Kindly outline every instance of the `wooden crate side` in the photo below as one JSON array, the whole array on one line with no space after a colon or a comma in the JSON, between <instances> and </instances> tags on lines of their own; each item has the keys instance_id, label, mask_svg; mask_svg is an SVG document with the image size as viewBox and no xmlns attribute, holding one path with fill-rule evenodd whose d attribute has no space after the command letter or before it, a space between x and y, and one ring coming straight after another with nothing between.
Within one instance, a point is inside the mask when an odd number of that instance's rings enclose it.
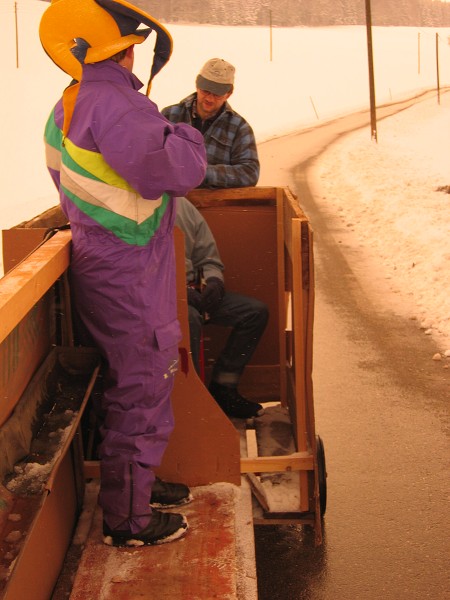
<instances>
[{"instance_id":1,"label":"wooden crate side","mask_svg":"<svg viewBox=\"0 0 450 600\"><path fill-rule=\"evenodd\" d=\"M46 229L36 228L38 229L12 228L14 229L2 230L2 237L3 265L5 275L15 267L39 245L43 240Z\"/></svg>"},{"instance_id":2,"label":"wooden crate side","mask_svg":"<svg viewBox=\"0 0 450 600\"><path fill-rule=\"evenodd\" d=\"M222 260L225 266L225 285L226 289L259 299L267 305L269 312L269 322L261 340L250 362L244 371L241 382L243 392L252 398L258 398L263 401L279 399L279 339L278 304L279 274L277 249L277 215L276 198L272 196L254 201L249 200L243 201L224 196L221 201L216 201L203 199L199 205L195 204L207 222L216 240ZM225 328L212 325L204 327L204 352L206 367L206 381L209 381L211 368L224 345L230 332ZM228 190L229 197L233 190Z\"/></svg>"},{"instance_id":3,"label":"wooden crate side","mask_svg":"<svg viewBox=\"0 0 450 600\"><path fill-rule=\"evenodd\" d=\"M38 245L43 242L45 235L50 229L67 224L67 218L62 211L58 204L28 221L21 223L14 227L2 231L2 245L4 273L8 272L13 268L30 253L35 250Z\"/></svg>"},{"instance_id":4,"label":"wooden crate side","mask_svg":"<svg viewBox=\"0 0 450 600\"><path fill-rule=\"evenodd\" d=\"M44 600L50 596L62 565L84 494L84 481L80 479L81 465L76 460L73 452L81 418L94 384L98 372L99 356L94 350L77 348L54 348L33 377L10 419L1 429L3 447L9 454L9 461L2 457L1 471L5 487L1 487L3 504L1 514L0 544L3 552L8 548L8 556L3 555L0 594L2 598L14 600L31 597ZM11 524L7 516L20 513L23 518L13 524L17 536L14 542L8 539ZM41 463L39 475L26 473L29 465L34 468ZM64 430L57 427L65 424Z\"/></svg>"},{"instance_id":5,"label":"wooden crate side","mask_svg":"<svg viewBox=\"0 0 450 600\"><path fill-rule=\"evenodd\" d=\"M267 204L273 204L276 197L278 188L268 186L266 187L256 187L230 188L213 190L209 189L196 189L187 194L187 198L196 206L200 209L210 206L217 206L222 202L228 206L235 204L242 207L247 200L252 207L257 204L262 205Z\"/></svg>"},{"instance_id":6,"label":"wooden crate side","mask_svg":"<svg viewBox=\"0 0 450 600\"><path fill-rule=\"evenodd\" d=\"M51 289L29 312L4 340L0 345L0 427L7 420L27 386L32 376L51 349L55 342L54 295Z\"/></svg>"},{"instance_id":7,"label":"wooden crate side","mask_svg":"<svg viewBox=\"0 0 450 600\"><path fill-rule=\"evenodd\" d=\"M57 234L40 247L21 263L20 267L11 271L0 280L0 343L7 337L54 283L66 270L69 266L71 233L66 231Z\"/></svg>"},{"instance_id":8,"label":"wooden crate side","mask_svg":"<svg viewBox=\"0 0 450 600\"><path fill-rule=\"evenodd\" d=\"M299 473L301 511L310 513L314 515L317 543L321 541L321 531L320 510L318 500L318 477L316 459L316 448L312 380L312 349L314 289L312 247L312 234L306 218L297 205L292 195L287 192L284 197L283 206L282 233L283 242L284 288L287 299L285 304L287 325L284 332L286 353L285 371L286 375L286 399L289 409L297 451L308 453L314 461L314 470L306 471L302 469Z\"/></svg>"},{"instance_id":9,"label":"wooden crate side","mask_svg":"<svg viewBox=\"0 0 450 600\"><path fill-rule=\"evenodd\" d=\"M174 237L177 262L177 292L178 314L183 336L179 345L180 357L180 367L176 376L172 399L175 421L175 426L162 462L158 475L167 480L181 481L193 486L222 481L240 485L240 451L239 434L212 397L196 373L190 354L190 343L185 274L184 245L184 237L180 229L176 228Z\"/></svg>"},{"instance_id":10,"label":"wooden crate side","mask_svg":"<svg viewBox=\"0 0 450 600\"><path fill-rule=\"evenodd\" d=\"M278 335L280 382L280 401L283 407L287 407L287 391L288 385L286 367L287 356L286 331L288 324L289 305L290 297L285 285L286 277L285 246L285 223L284 219L285 211L284 207L285 203L285 194L284 190L277 190L277 246L278 292Z\"/></svg>"},{"instance_id":11,"label":"wooden crate side","mask_svg":"<svg viewBox=\"0 0 450 600\"><path fill-rule=\"evenodd\" d=\"M59 234L47 242L2 278L0 284L0 426L8 418L36 369L40 365L52 346L58 342L55 315L55 283L68 266L69 262L70 232L59 233ZM30 244L34 243L34 229L26 229L30 236Z\"/></svg>"}]
</instances>

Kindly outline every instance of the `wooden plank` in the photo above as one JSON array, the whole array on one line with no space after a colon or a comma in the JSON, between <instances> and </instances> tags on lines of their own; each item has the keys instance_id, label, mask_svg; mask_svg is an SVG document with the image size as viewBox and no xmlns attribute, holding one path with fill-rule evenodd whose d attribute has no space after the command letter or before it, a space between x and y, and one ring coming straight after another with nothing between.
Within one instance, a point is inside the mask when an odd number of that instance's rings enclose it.
<instances>
[{"instance_id":1,"label":"wooden plank","mask_svg":"<svg viewBox=\"0 0 450 600\"><path fill-rule=\"evenodd\" d=\"M45 357L56 342L55 335L55 309L53 295L49 291L33 308L26 316L0 344L0 427L7 420L28 384L37 367L41 364Z\"/></svg>"},{"instance_id":2,"label":"wooden plank","mask_svg":"<svg viewBox=\"0 0 450 600\"><path fill-rule=\"evenodd\" d=\"M7 231L22 229L28 229L43 228L46 230L53 228L62 226L68 223L68 220L59 203L58 204L46 210L38 215L27 221L21 222L14 227Z\"/></svg>"},{"instance_id":3,"label":"wooden plank","mask_svg":"<svg viewBox=\"0 0 450 600\"><path fill-rule=\"evenodd\" d=\"M151 598L155 600L172 600L176 599L205 600L209 598L250 600L255 596L247 591L243 596L238 596L238 589L248 589L252 575L237 558L245 549L237 541L238 531L243 525L241 521L236 522L236 514L239 510L239 499L240 489L230 484L217 484L206 487L193 488L194 501L181 509L189 521L189 530L184 539L158 546L126 549L103 545L101 529L102 525L101 510L97 508L79 565L70 598L74 600L98 599L107 600L134 600L138 598ZM243 576L247 579L246 584L239 584L239 579Z\"/></svg>"},{"instance_id":4,"label":"wooden plank","mask_svg":"<svg viewBox=\"0 0 450 600\"><path fill-rule=\"evenodd\" d=\"M71 235L70 231L64 231L58 233L39 248L16 268L11 271L0 280L0 342L2 342L41 298L63 272L67 269L69 264Z\"/></svg>"},{"instance_id":5,"label":"wooden plank","mask_svg":"<svg viewBox=\"0 0 450 600\"><path fill-rule=\"evenodd\" d=\"M306 451L311 445L307 407L305 371L306 357L305 343L306 339L304 312L303 279L301 224L300 219L291 219L292 235L293 290L294 347L295 359L295 436L299 452ZM309 478L307 472L301 472L299 476L300 496L300 511L306 511L310 510Z\"/></svg>"},{"instance_id":6,"label":"wooden plank","mask_svg":"<svg viewBox=\"0 0 450 600\"><path fill-rule=\"evenodd\" d=\"M261 205L274 204L276 198L277 188L269 187L245 187L243 188L232 188L212 190L204 189L196 189L187 194L187 198L197 207L204 207L217 205L217 203L223 203L229 205L236 203L242 207L245 201L249 201L253 205Z\"/></svg>"},{"instance_id":7,"label":"wooden plank","mask_svg":"<svg viewBox=\"0 0 450 600\"><path fill-rule=\"evenodd\" d=\"M240 460L240 469L241 473L281 472L295 470L313 470L314 466L313 455L307 452L283 456L264 457L260 456L251 458L243 456ZM84 471L86 479L99 477L100 471L99 461L84 461Z\"/></svg>"},{"instance_id":8,"label":"wooden plank","mask_svg":"<svg viewBox=\"0 0 450 600\"><path fill-rule=\"evenodd\" d=\"M306 451L308 447L306 403L305 392L306 388L305 377L305 347L304 322L302 278L301 277L302 270L301 253L301 222L297 219L291 219L292 241L292 271L293 275L292 288L293 321L294 343L295 365L295 420L296 428L295 435L298 451Z\"/></svg>"},{"instance_id":9,"label":"wooden plank","mask_svg":"<svg viewBox=\"0 0 450 600\"><path fill-rule=\"evenodd\" d=\"M46 229L12 228L14 229L2 230L3 259L3 268L5 274L15 267L31 252L43 241Z\"/></svg>"},{"instance_id":10,"label":"wooden plank","mask_svg":"<svg viewBox=\"0 0 450 600\"><path fill-rule=\"evenodd\" d=\"M7 515L3 488L0 520L2 524L0 542L2 557L0 591L1 598L12 600L31 598L38 600L49 600L73 533L73 529L83 498L84 482L75 471L74 455L72 451L75 439L80 442L77 434L84 409L98 373L98 354L79 348L69 350L56 347L34 376L13 416L1 430L3 451L8 455L2 457L1 476L15 471L14 477L7 483L12 495L13 503ZM43 466L39 473L27 474L27 468L38 462ZM6 537L10 525L14 526L16 536L14 543ZM8 517L13 514L26 515L18 522L10 523ZM49 410L48 401L51 397L52 412L39 417L43 410ZM65 432L58 437L54 437L63 427Z\"/></svg>"},{"instance_id":11,"label":"wooden plank","mask_svg":"<svg viewBox=\"0 0 450 600\"><path fill-rule=\"evenodd\" d=\"M270 456L251 458L241 458L241 473L250 473L294 471L295 470L301 471L312 470L314 469L314 463L312 454L305 452L299 452L294 454L286 456L278 456L268 457Z\"/></svg>"},{"instance_id":12,"label":"wooden plank","mask_svg":"<svg viewBox=\"0 0 450 600\"><path fill-rule=\"evenodd\" d=\"M168 481L179 481L191 486L205 485L214 482L227 482L239 485L241 480L239 468L240 448L239 434L231 422L212 397L196 372L191 357L185 276L184 237L180 229L175 228L175 246L177 265L177 294L178 317L182 332L182 339L179 344L180 366L176 374L174 387L171 397L175 422L175 427L170 437L169 443L158 471L160 477Z\"/></svg>"},{"instance_id":13,"label":"wooden plank","mask_svg":"<svg viewBox=\"0 0 450 600\"><path fill-rule=\"evenodd\" d=\"M279 396L279 362L278 339L278 294L277 253L276 210L276 206L222 206L212 203L212 205L201 209L201 213L207 222L215 238L222 260L225 265L225 285L227 290L255 298L265 303L268 308L270 317L262 337L249 363L244 370L240 383L241 392L244 396L261 401L271 400ZM206 381L208 381L212 366L225 345L230 333L228 328L210 324L204 328L204 353L206 369Z\"/></svg>"},{"instance_id":14,"label":"wooden plank","mask_svg":"<svg viewBox=\"0 0 450 600\"><path fill-rule=\"evenodd\" d=\"M313 365L313 333L315 297L314 265L313 244L313 233L308 224L304 224L307 233L309 272L309 286L307 290L306 340L306 360L305 364L306 396L308 408L309 426L309 430L314 456L316 461L317 453L314 401L313 392L313 381L312 377ZM318 465L315 463L314 473L309 475L312 480L310 486L313 490L315 522L314 524L316 545L322 544L322 517L320 507L320 499L318 469Z\"/></svg>"},{"instance_id":15,"label":"wooden plank","mask_svg":"<svg viewBox=\"0 0 450 600\"><path fill-rule=\"evenodd\" d=\"M277 274L278 278L277 283L278 291L278 336L279 358L280 384L280 399L282 406L287 407L287 388L286 369L285 367L287 358L286 349L286 337L285 330L288 319L287 315L286 294L290 291L286 287L285 243L284 238L285 234L284 229L284 205L285 201L283 192L278 189L277 196L277 240L276 244L277 252Z\"/></svg>"},{"instance_id":16,"label":"wooden plank","mask_svg":"<svg viewBox=\"0 0 450 600\"><path fill-rule=\"evenodd\" d=\"M65 311L62 306L55 307L55 294L52 289L53 281L67 265L64 257L64 265L51 274L46 263L47 259L54 256L54 251L48 252L55 242L43 243L44 235L50 225L44 218L38 218L22 226L3 231L3 246L6 275L0 282L0 328L2 332L0 343L0 424L4 423L11 413L35 370L54 344L69 345L71 319L67 294L59 296L59 302L69 308ZM28 254L41 246L38 258L36 253L25 259ZM47 212L53 214L55 210ZM59 330L57 320L61 326Z\"/></svg>"},{"instance_id":17,"label":"wooden plank","mask_svg":"<svg viewBox=\"0 0 450 600\"><path fill-rule=\"evenodd\" d=\"M314 526L314 518L310 514L306 513L304 514L307 515L302 517L303 513L298 513L298 517L293 515L284 513L282 516L272 516L272 513L268 513L264 513L264 518L258 517L254 519L254 525L280 525L284 526L293 524L306 525Z\"/></svg>"},{"instance_id":18,"label":"wooden plank","mask_svg":"<svg viewBox=\"0 0 450 600\"><path fill-rule=\"evenodd\" d=\"M269 511L270 509L267 497L264 489L260 482L259 478L252 473L247 473L247 477L252 490L252 492L264 511Z\"/></svg>"}]
</instances>

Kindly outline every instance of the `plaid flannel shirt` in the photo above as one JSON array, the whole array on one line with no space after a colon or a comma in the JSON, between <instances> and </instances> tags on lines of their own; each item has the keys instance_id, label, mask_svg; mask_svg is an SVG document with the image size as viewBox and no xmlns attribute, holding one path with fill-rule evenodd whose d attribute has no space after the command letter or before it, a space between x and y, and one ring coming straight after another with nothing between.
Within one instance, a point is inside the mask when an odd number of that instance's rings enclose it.
<instances>
[{"instance_id":1,"label":"plaid flannel shirt","mask_svg":"<svg viewBox=\"0 0 450 600\"><path fill-rule=\"evenodd\" d=\"M206 188L226 188L255 186L258 180L260 168L254 133L247 121L232 109L230 105L226 102L223 110L203 133L206 149L208 165L205 178L199 187ZM170 121L174 123L184 122L192 125L193 108L197 94L193 93L178 104L166 107L160 112Z\"/></svg>"}]
</instances>

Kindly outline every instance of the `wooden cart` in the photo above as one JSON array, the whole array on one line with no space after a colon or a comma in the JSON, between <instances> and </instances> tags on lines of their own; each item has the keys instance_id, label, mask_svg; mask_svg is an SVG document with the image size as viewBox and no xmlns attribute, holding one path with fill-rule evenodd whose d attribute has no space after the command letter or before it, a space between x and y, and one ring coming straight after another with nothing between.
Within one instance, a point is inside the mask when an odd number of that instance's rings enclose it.
<instances>
[{"instance_id":1,"label":"wooden cart","mask_svg":"<svg viewBox=\"0 0 450 600\"><path fill-rule=\"evenodd\" d=\"M194 579L200 587L209 578L213 587L224 574L197 560L199 578L189 568L188 548L198 556L212 550L201 536L202 524L211 524L217 500L207 491L224 484L252 490L253 500L244 492L238 506L226 501L229 520L247 502L254 524L296 523L314 527L316 544L322 542L322 519L326 509L326 470L323 444L315 429L312 377L312 350L314 294L313 243L310 226L297 201L288 189L267 187L226 190L196 190L188 198L202 213L214 233L225 267L226 286L230 290L257 297L267 304L270 314L269 324L240 384L241 394L264 404L265 416L246 421L227 418L210 395L206 387L213 362L228 334L226 329L207 325L204 336L205 383L197 376L190 355L184 265L184 242L182 232L176 229L178 307L183 336L180 346L180 369L176 376L173 398L176 425L158 475L168 480L183 481L198 490L197 526L199 533L190 545L168 544L163 551L179 555L170 559L184 574L178 592L190 597L186 591ZM33 221L3 232L5 276L0 282L0 359L2 366L0 424L2 429L6 427L40 366L47 360L55 345L76 352L70 308L70 291L67 280L70 252L70 230L59 231L42 244L47 227L64 224L64 217L56 207ZM33 528L51 525L52 516L35 514L30 520L34 525L23 531L11 566L5 565L4 598L19 598L28 593L23 572L32 570L41 584L43 600L55 586L55 573L62 569L65 554L70 544L71 529L48 551L57 567L48 573L36 559L37 568L33 568L33 553L27 549ZM95 597L109 598L104 588L94 588L87 564L101 555L97 518L82 556L72 598ZM72 473L67 476L77 482L73 494L80 499L84 479L95 480L99 474L99 464L85 451L80 478L79 462L72 461ZM166 581L146 563L140 574L153 589ZM75 424L79 439L90 438L81 428L90 427L88 418ZM71 523L75 523L82 506L79 500L71 503ZM253 593L236 584L236 597L251 598ZM242 522L227 529L228 544L236 543L229 531L242 529ZM67 443L63 452L73 455L80 453L79 442L77 449ZM197 597L207 597L208 591L196 589ZM231 565L228 580L238 567ZM216 551L224 552L223 539ZM87 393L92 393L91 382Z\"/></svg>"}]
</instances>

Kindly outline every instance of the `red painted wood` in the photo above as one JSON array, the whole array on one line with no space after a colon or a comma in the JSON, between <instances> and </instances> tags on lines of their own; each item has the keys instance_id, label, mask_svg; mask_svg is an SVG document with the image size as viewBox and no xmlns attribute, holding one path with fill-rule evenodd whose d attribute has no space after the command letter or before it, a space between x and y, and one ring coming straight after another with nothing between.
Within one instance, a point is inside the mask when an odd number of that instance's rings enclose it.
<instances>
[{"instance_id":1,"label":"red painted wood","mask_svg":"<svg viewBox=\"0 0 450 600\"><path fill-rule=\"evenodd\" d=\"M189 528L187 535L181 540L159 546L135 548L131 549L109 547L102 543L101 528L101 510L97 509L88 539L81 560L70 600L135 600L139 599L164 600L186 599L193 600L236 599L236 586L235 493L234 485L217 484L209 488L203 487L194 489L194 501L180 510L188 518Z\"/></svg>"}]
</instances>

